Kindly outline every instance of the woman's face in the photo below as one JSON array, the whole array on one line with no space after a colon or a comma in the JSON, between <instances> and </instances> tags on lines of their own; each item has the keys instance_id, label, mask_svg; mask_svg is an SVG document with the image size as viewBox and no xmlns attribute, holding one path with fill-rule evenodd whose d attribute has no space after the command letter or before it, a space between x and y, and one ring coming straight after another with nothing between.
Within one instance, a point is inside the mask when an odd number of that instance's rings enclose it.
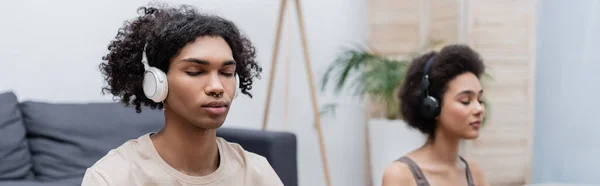
<instances>
[{"instance_id":1,"label":"woman's face","mask_svg":"<svg viewBox=\"0 0 600 186\"><path fill-rule=\"evenodd\" d=\"M169 89L166 101L166 109L170 109L174 113L188 122L197 127L205 129L215 129L220 127L224 123L236 91L236 81L235 77L236 65L230 48L226 41L220 37L211 37L207 36L197 38L194 42L187 44L171 62L167 76Z\"/></svg>"},{"instance_id":2,"label":"woman's face","mask_svg":"<svg viewBox=\"0 0 600 186\"><path fill-rule=\"evenodd\" d=\"M441 111L438 117L438 122L437 133L443 133L449 136L454 136L463 139L473 139L479 137L479 129L484 118L483 118L485 110L482 99L483 93L482 87L478 78L472 73L468 72L459 75L450 81L449 81L447 89L443 97L443 101L441 107Z\"/></svg>"}]
</instances>

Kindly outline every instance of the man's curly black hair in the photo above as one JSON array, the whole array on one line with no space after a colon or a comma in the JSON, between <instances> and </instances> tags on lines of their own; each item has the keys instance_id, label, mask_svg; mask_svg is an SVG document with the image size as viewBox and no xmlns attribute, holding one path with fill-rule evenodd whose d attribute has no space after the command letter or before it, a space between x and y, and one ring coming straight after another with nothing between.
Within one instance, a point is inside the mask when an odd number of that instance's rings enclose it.
<instances>
[{"instance_id":1,"label":"man's curly black hair","mask_svg":"<svg viewBox=\"0 0 600 186\"><path fill-rule=\"evenodd\" d=\"M457 44L445 46L439 52L433 51L414 58L407 72L406 78L399 92L399 96L401 113L408 125L419 130L433 139L435 133L436 125L435 121L429 120L422 116L420 111L422 102L425 94L421 88L421 83L423 76L425 64L430 58L436 56L430 67L429 74L429 94L437 99L441 105L443 102L443 95L447 90L449 81L461 74L468 72L475 74L479 79L485 69L483 62L478 53L473 50L468 46Z\"/></svg>"},{"instance_id":2,"label":"man's curly black hair","mask_svg":"<svg viewBox=\"0 0 600 186\"><path fill-rule=\"evenodd\" d=\"M127 21L119 30L115 38L108 46L109 53L102 58L104 62L99 67L108 85L102 88L103 95L109 92L127 106L131 104L135 105L136 112L141 112L141 105L148 106L152 109L163 109L162 103L156 103L146 97L143 92L142 85L145 70L142 61L142 54L145 46L149 65L158 68L164 72L168 73L170 60L176 56L185 45L194 41L201 36L215 36L222 37L229 45L233 53L233 57L237 64L236 70L239 80L239 87L242 93L252 97L249 91L252 89L253 78L260 78L261 68L256 60L255 48L251 43L238 29L234 23L216 15L202 14L192 7L187 5L176 7L157 6L153 7L142 7L137 10L140 16L133 20Z\"/></svg>"}]
</instances>

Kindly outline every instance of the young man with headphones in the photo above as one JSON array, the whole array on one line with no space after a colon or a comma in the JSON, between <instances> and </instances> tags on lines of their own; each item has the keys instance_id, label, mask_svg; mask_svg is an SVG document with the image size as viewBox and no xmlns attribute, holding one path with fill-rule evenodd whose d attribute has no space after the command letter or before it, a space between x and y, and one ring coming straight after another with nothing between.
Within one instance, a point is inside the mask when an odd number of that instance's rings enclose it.
<instances>
[{"instance_id":1,"label":"young man with headphones","mask_svg":"<svg viewBox=\"0 0 600 186\"><path fill-rule=\"evenodd\" d=\"M120 98L121 102L127 105L134 104L137 112L142 112L142 106L146 106L150 109L164 109L165 123L163 128L155 133L150 133L128 141L109 152L86 171L82 186L149 186L199 185L216 186L243 185L248 186L283 185L273 169L264 157L245 150L239 145L216 136L216 129L222 126L236 93L236 87L240 87L241 93L251 96L249 92L252 87L253 79L259 75L261 68L255 60L255 50L251 43L232 22L217 16L201 14L188 5L175 8L167 7L149 7L140 8L142 15L126 23L108 47L109 51L100 67L108 83L104 90Z\"/></svg>"},{"instance_id":2,"label":"young man with headphones","mask_svg":"<svg viewBox=\"0 0 600 186\"><path fill-rule=\"evenodd\" d=\"M478 137L485 110L482 99L483 90L479 79L486 68L478 54L466 45L450 45L443 48L438 52L431 52L415 58L409 67L406 78L399 93L401 113L407 124L428 136L427 142L422 146L405 155L390 164L385 171L382 182L384 186L430 186L445 185L468 186L483 186L488 185L482 170L475 162L467 160L458 154L460 141L464 139L474 139Z\"/></svg>"}]
</instances>

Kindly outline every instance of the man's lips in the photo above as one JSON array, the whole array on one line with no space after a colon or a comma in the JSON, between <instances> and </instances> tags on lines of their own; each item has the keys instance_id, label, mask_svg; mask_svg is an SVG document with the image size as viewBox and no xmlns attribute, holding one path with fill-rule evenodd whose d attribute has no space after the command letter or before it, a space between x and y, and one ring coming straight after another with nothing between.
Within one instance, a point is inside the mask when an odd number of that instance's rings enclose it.
<instances>
[{"instance_id":1,"label":"man's lips","mask_svg":"<svg viewBox=\"0 0 600 186\"><path fill-rule=\"evenodd\" d=\"M226 107L228 106L227 102L223 101L212 101L210 102L209 102L205 104L202 105L202 107Z\"/></svg>"},{"instance_id":2,"label":"man's lips","mask_svg":"<svg viewBox=\"0 0 600 186\"><path fill-rule=\"evenodd\" d=\"M228 109L228 105L227 102L223 101L211 101L211 102L204 104L201 106L204 110L213 115L221 115L226 113Z\"/></svg>"}]
</instances>

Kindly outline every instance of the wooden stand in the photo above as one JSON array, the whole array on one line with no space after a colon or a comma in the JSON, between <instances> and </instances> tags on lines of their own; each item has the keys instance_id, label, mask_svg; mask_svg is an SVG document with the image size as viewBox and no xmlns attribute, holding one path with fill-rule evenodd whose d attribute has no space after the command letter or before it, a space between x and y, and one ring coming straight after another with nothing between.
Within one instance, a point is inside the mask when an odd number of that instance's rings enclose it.
<instances>
[{"instance_id":1,"label":"wooden stand","mask_svg":"<svg viewBox=\"0 0 600 186\"><path fill-rule=\"evenodd\" d=\"M331 186L328 166L324 144L324 142L321 125L320 113L316 98L316 93L309 55L303 18L300 4L300 0L294 0L295 4L301 38L302 47L309 85L314 114L319 140L320 150L322 159L323 169L325 176L326 185ZM262 129L266 131L270 105L273 85L279 49L279 44L281 39L282 25L286 4L287 6L287 0L282 0L280 5L275 41L273 50L272 61L268 85L267 97L265 105L265 109Z\"/></svg>"}]
</instances>

